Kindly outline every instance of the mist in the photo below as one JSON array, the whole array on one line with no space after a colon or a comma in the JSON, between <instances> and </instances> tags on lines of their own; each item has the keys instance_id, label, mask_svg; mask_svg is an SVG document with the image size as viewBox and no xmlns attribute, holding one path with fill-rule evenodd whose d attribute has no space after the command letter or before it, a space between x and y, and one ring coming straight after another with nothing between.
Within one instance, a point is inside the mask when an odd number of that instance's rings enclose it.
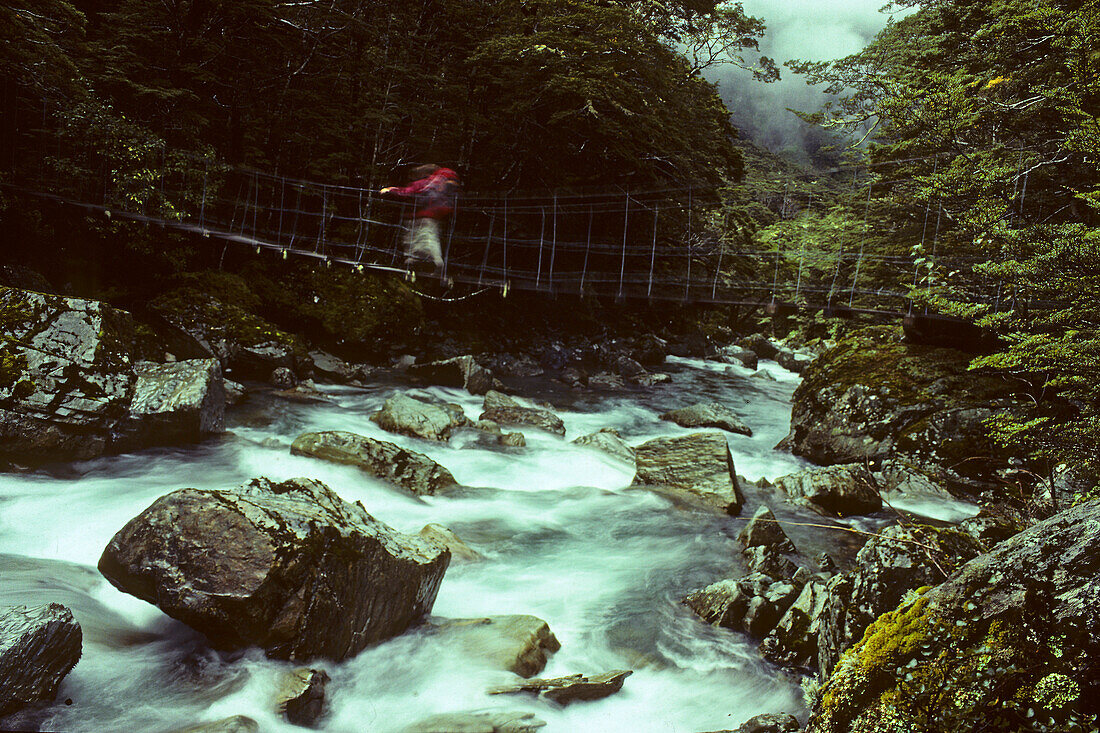
<instances>
[{"instance_id":1,"label":"mist","mask_svg":"<svg viewBox=\"0 0 1100 733\"><path fill-rule=\"evenodd\" d=\"M746 13L763 19L768 27L760 45L760 54L772 58L781 68L781 80L771 84L756 83L749 72L730 66L713 67L706 75L709 80L718 83L721 95L743 137L800 164L810 163L818 148L833 141L827 133L804 123L787 108L815 112L827 99L820 88L808 86L803 79L781 65L790 59L825 60L842 57L856 52L868 44L887 23L890 15L880 12L885 0L742 0ZM749 54L745 60L754 60L759 54Z\"/></svg>"}]
</instances>

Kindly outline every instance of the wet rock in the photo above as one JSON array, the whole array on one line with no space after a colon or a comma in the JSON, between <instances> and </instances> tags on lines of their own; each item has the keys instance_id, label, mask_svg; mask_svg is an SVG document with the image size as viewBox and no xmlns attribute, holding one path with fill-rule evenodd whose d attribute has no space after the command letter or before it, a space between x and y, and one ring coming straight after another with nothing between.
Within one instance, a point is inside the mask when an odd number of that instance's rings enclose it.
<instances>
[{"instance_id":1,"label":"wet rock","mask_svg":"<svg viewBox=\"0 0 1100 733\"><path fill-rule=\"evenodd\" d=\"M588 382L589 378L586 372L581 369L574 367L565 367L559 376L559 380L570 387L577 388L582 388L588 386Z\"/></svg>"},{"instance_id":2,"label":"wet rock","mask_svg":"<svg viewBox=\"0 0 1100 733\"><path fill-rule=\"evenodd\" d=\"M181 489L160 498L113 536L99 561L99 570L117 588L156 605L166 613L205 634L215 647L229 649L257 645L274 658L301 660L322 657L338 661L399 633L430 611L450 557L449 552L418 537L403 535L371 517L360 504L348 504L322 483L308 479L293 479L278 483L261 478L232 490Z\"/></svg>"},{"instance_id":3,"label":"wet rock","mask_svg":"<svg viewBox=\"0 0 1100 733\"><path fill-rule=\"evenodd\" d=\"M822 624L828 593L826 580L814 579L802 585L801 593L761 644L761 651L766 659L782 666L816 669L818 661L818 639Z\"/></svg>"},{"instance_id":4,"label":"wet rock","mask_svg":"<svg viewBox=\"0 0 1100 733\"><path fill-rule=\"evenodd\" d=\"M304 433L296 438L291 447L291 454L310 456L336 463L355 466L378 478L416 495L433 495L456 486L457 482L448 470L425 455L405 449L395 444L348 432L336 431L327 431L316 433Z\"/></svg>"},{"instance_id":5,"label":"wet rock","mask_svg":"<svg viewBox=\"0 0 1100 733\"><path fill-rule=\"evenodd\" d=\"M168 344L171 352L185 358L214 357L221 363L223 372L237 379L268 379L277 368L284 367L296 374L307 374L313 364L301 340L238 306L226 303L190 287L185 287L164 294L150 304L150 315L156 318L160 334Z\"/></svg>"},{"instance_id":6,"label":"wet rock","mask_svg":"<svg viewBox=\"0 0 1100 733\"><path fill-rule=\"evenodd\" d=\"M769 371L763 370L759 370L750 375L750 378L755 378L764 381L774 382L778 381Z\"/></svg>"},{"instance_id":7,"label":"wet rock","mask_svg":"<svg viewBox=\"0 0 1100 733\"><path fill-rule=\"evenodd\" d=\"M494 356L490 365L492 373L514 378L528 378L542 376L545 372L543 368L534 358L527 354L516 355L505 353Z\"/></svg>"},{"instance_id":8,"label":"wet rock","mask_svg":"<svg viewBox=\"0 0 1100 733\"><path fill-rule=\"evenodd\" d=\"M293 725L312 726L323 715L325 706L325 688L330 679L325 671L302 667L285 673L281 678L275 702L275 711Z\"/></svg>"},{"instance_id":9,"label":"wet rock","mask_svg":"<svg viewBox=\"0 0 1100 733\"><path fill-rule=\"evenodd\" d=\"M959 529L896 525L887 528L867 542L857 555L854 570L830 579L818 638L819 666L824 674L831 670L845 650L862 636L866 627L880 615L897 607L903 597L912 590L942 581L946 574L977 555L982 549L967 533Z\"/></svg>"},{"instance_id":10,"label":"wet rock","mask_svg":"<svg viewBox=\"0 0 1100 733\"><path fill-rule=\"evenodd\" d=\"M1075 713L1086 721L1095 710L1096 682L1100 669L1100 586L1095 581L1100 568L1100 502L1084 503L1032 526L962 566L940 585L905 598L895 609L878 617L835 667L811 713L807 729L813 733L867 730L884 715L882 700L890 700L890 719L911 731L930 724L936 729L1003 730L1019 728L1017 720ZM1061 679L1059 701L1039 693L1044 680ZM979 660L983 675L974 674L973 660ZM1057 652L1051 653L1051 639L1057 639ZM981 689L995 690L996 697L988 697ZM989 698L1005 704L986 705Z\"/></svg>"},{"instance_id":11,"label":"wet rock","mask_svg":"<svg viewBox=\"0 0 1100 733\"><path fill-rule=\"evenodd\" d=\"M774 548L756 545L745 548L742 552L746 566L751 573L762 573L776 579L785 579L792 578L799 569L799 565L779 552Z\"/></svg>"},{"instance_id":12,"label":"wet rock","mask_svg":"<svg viewBox=\"0 0 1100 733\"><path fill-rule=\"evenodd\" d=\"M777 714L764 714L753 717L744 723L737 729L736 733L798 733L801 728L796 718L792 715L785 713Z\"/></svg>"},{"instance_id":13,"label":"wet rock","mask_svg":"<svg viewBox=\"0 0 1100 733\"><path fill-rule=\"evenodd\" d=\"M719 352L720 358L728 363L733 363L740 364L745 367L752 370L757 369L759 356L752 350L734 345L722 348Z\"/></svg>"},{"instance_id":14,"label":"wet rock","mask_svg":"<svg viewBox=\"0 0 1100 733\"><path fill-rule=\"evenodd\" d=\"M57 602L42 606L10 608L0 611L0 717L33 705L52 702L64 677L70 672L80 658L82 649L82 631L69 609Z\"/></svg>"},{"instance_id":15,"label":"wet rock","mask_svg":"<svg viewBox=\"0 0 1100 733\"><path fill-rule=\"evenodd\" d=\"M855 464L812 469L776 479L774 485L797 502L818 510L825 515L841 517L873 513L882 508L879 486L873 475L862 465Z\"/></svg>"},{"instance_id":16,"label":"wet rock","mask_svg":"<svg viewBox=\"0 0 1100 733\"><path fill-rule=\"evenodd\" d=\"M439 402L430 398L408 393L402 393L387 399L382 408L371 416L371 420L387 431L437 441L447 441L456 428L469 426L473 424L459 405Z\"/></svg>"},{"instance_id":17,"label":"wet rock","mask_svg":"<svg viewBox=\"0 0 1100 733\"><path fill-rule=\"evenodd\" d=\"M289 367L282 366L274 368L268 380L274 387L285 390L292 389L298 385L298 379L294 373Z\"/></svg>"},{"instance_id":18,"label":"wet rock","mask_svg":"<svg viewBox=\"0 0 1100 733\"><path fill-rule=\"evenodd\" d=\"M529 712L491 710L493 711L448 713L432 716L402 729L402 733L533 733L547 724Z\"/></svg>"},{"instance_id":19,"label":"wet rock","mask_svg":"<svg viewBox=\"0 0 1100 733\"><path fill-rule=\"evenodd\" d=\"M450 387L465 388L470 394L481 395L500 385L490 371L480 366L472 356L467 355L444 360L410 366L408 371L411 376L431 384Z\"/></svg>"},{"instance_id":20,"label":"wet rock","mask_svg":"<svg viewBox=\"0 0 1100 733\"><path fill-rule=\"evenodd\" d=\"M625 380L619 375L606 372L599 372L589 377L587 383L589 387L609 389L621 389L625 387Z\"/></svg>"},{"instance_id":21,"label":"wet rock","mask_svg":"<svg viewBox=\"0 0 1100 733\"><path fill-rule=\"evenodd\" d=\"M499 439L500 444L507 447L525 447L526 443L525 436L519 432L512 432L510 433L502 434Z\"/></svg>"},{"instance_id":22,"label":"wet rock","mask_svg":"<svg viewBox=\"0 0 1100 733\"><path fill-rule=\"evenodd\" d=\"M436 543L450 551L453 563L469 562L477 562L485 559L482 555L471 548L447 527L433 523L429 523L419 531L419 536Z\"/></svg>"},{"instance_id":23,"label":"wet rock","mask_svg":"<svg viewBox=\"0 0 1100 733\"><path fill-rule=\"evenodd\" d=\"M815 358L811 355L802 353L798 353L789 349L781 348L777 353L774 358L777 363L784 368L792 372L801 374Z\"/></svg>"},{"instance_id":24,"label":"wet rock","mask_svg":"<svg viewBox=\"0 0 1100 733\"><path fill-rule=\"evenodd\" d=\"M152 445L200 441L209 435L224 432L224 412L226 401L220 366L216 359L202 359L163 364L142 361L134 365L135 378L126 430L128 437L119 444L137 448Z\"/></svg>"},{"instance_id":25,"label":"wet rock","mask_svg":"<svg viewBox=\"0 0 1100 733\"><path fill-rule=\"evenodd\" d=\"M645 367L659 366L665 362L667 351L667 342L652 334L646 334L637 338L630 349L630 356Z\"/></svg>"},{"instance_id":26,"label":"wet rock","mask_svg":"<svg viewBox=\"0 0 1100 733\"><path fill-rule=\"evenodd\" d=\"M225 394L226 406L232 406L238 404L244 400L247 395L247 389L240 383L230 380L223 380L223 387Z\"/></svg>"},{"instance_id":27,"label":"wet rock","mask_svg":"<svg viewBox=\"0 0 1100 733\"><path fill-rule=\"evenodd\" d=\"M564 705L581 700L593 700L605 698L621 690L625 679L633 673L627 670L615 670L605 673L589 676L578 674L555 678L533 678L520 683L501 686L490 689L488 694L502 694L535 693L541 699Z\"/></svg>"},{"instance_id":28,"label":"wet rock","mask_svg":"<svg viewBox=\"0 0 1100 733\"><path fill-rule=\"evenodd\" d=\"M273 392L274 396L294 402L309 404L331 404L333 401L326 395L318 390L316 385L311 378L302 381L292 388Z\"/></svg>"},{"instance_id":29,"label":"wet rock","mask_svg":"<svg viewBox=\"0 0 1100 733\"><path fill-rule=\"evenodd\" d=\"M749 350L756 354L759 358L766 359L775 359L779 352L781 347L776 344L761 334L753 334L740 340L739 345L744 348Z\"/></svg>"},{"instance_id":30,"label":"wet rock","mask_svg":"<svg viewBox=\"0 0 1100 733\"><path fill-rule=\"evenodd\" d=\"M576 438L571 442L575 444L595 448L616 458L631 466L635 466L635 451L621 436L617 430L610 428L604 428L594 433Z\"/></svg>"},{"instance_id":31,"label":"wet rock","mask_svg":"<svg viewBox=\"0 0 1100 733\"><path fill-rule=\"evenodd\" d=\"M872 327L853 333L819 356L803 373L803 379L792 399L791 432L780 445L823 466L905 455L921 466L954 466L967 477L983 478L1006 456L1004 450L992 444L982 421L993 414L1014 409L1009 386L997 377L968 370L970 355L950 349L904 343L894 327ZM989 460L972 460L976 456L985 456Z\"/></svg>"},{"instance_id":32,"label":"wet rock","mask_svg":"<svg viewBox=\"0 0 1100 733\"><path fill-rule=\"evenodd\" d=\"M800 589L792 583L775 580L758 572L736 580L726 579L684 596L683 603L708 623L737 631L743 631L761 639L772 630L801 593Z\"/></svg>"},{"instance_id":33,"label":"wet rock","mask_svg":"<svg viewBox=\"0 0 1100 733\"><path fill-rule=\"evenodd\" d=\"M355 370L346 362L330 353L320 350L309 351L309 356L312 361L314 377L325 382L339 384L345 384L355 376Z\"/></svg>"},{"instance_id":34,"label":"wet rock","mask_svg":"<svg viewBox=\"0 0 1100 733\"><path fill-rule=\"evenodd\" d=\"M701 499L707 505L734 516L740 512L743 500L732 457L724 436L713 433L696 433L686 436L653 439L635 448L637 470L635 482L640 485L661 487Z\"/></svg>"},{"instance_id":35,"label":"wet rock","mask_svg":"<svg viewBox=\"0 0 1100 733\"><path fill-rule=\"evenodd\" d=\"M479 419L490 419L502 425L528 425L539 428L558 435L565 436L565 428L562 420L547 409L524 406L516 400L495 390L491 390L486 394L483 406L483 411Z\"/></svg>"},{"instance_id":36,"label":"wet rock","mask_svg":"<svg viewBox=\"0 0 1100 733\"><path fill-rule=\"evenodd\" d=\"M659 384L668 383L672 380L669 374L657 372L648 372L631 379L631 383L637 386L647 387L651 387Z\"/></svg>"},{"instance_id":37,"label":"wet rock","mask_svg":"<svg viewBox=\"0 0 1100 733\"><path fill-rule=\"evenodd\" d=\"M765 505L761 505L754 514L740 534L738 538L744 547L763 546L784 553L793 553L797 552L793 543L783 530L770 508Z\"/></svg>"},{"instance_id":38,"label":"wet rock","mask_svg":"<svg viewBox=\"0 0 1100 733\"><path fill-rule=\"evenodd\" d=\"M731 409L717 402L701 403L662 414L660 419L671 421L683 427L712 427L747 436L753 435L751 429L743 423Z\"/></svg>"},{"instance_id":39,"label":"wet rock","mask_svg":"<svg viewBox=\"0 0 1100 733\"><path fill-rule=\"evenodd\" d=\"M241 715L237 715L217 721L200 724L175 731L174 733L258 733L259 725L254 719Z\"/></svg>"},{"instance_id":40,"label":"wet rock","mask_svg":"<svg viewBox=\"0 0 1100 733\"><path fill-rule=\"evenodd\" d=\"M132 367L133 322L129 314L98 302L0 287L0 428L0 462L31 463L85 459L110 451L128 414L130 390L134 379Z\"/></svg>"},{"instance_id":41,"label":"wet rock","mask_svg":"<svg viewBox=\"0 0 1100 733\"><path fill-rule=\"evenodd\" d=\"M545 667L549 654L560 650L560 644L544 620L529 615L508 615L471 619L453 619L434 624L434 631L456 646L464 653L478 658L493 668L510 671L522 677L530 677L538 673Z\"/></svg>"},{"instance_id":42,"label":"wet rock","mask_svg":"<svg viewBox=\"0 0 1100 733\"><path fill-rule=\"evenodd\" d=\"M613 360L612 367L615 373L621 376L628 381L633 381L647 374L647 370L639 362L628 356L624 355L620 355Z\"/></svg>"}]
</instances>

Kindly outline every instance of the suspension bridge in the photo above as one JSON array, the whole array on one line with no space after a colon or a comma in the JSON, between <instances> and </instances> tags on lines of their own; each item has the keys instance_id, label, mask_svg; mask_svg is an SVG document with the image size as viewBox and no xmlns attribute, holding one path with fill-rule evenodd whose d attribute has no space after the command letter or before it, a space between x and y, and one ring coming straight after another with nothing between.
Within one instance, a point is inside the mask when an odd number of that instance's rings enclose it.
<instances>
[{"instance_id":1,"label":"suspension bridge","mask_svg":"<svg viewBox=\"0 0 1100 733\"><path fill-rule=\"evenodd\" d=\"M523 290L547 294L686 303L765 307L780 315L820 309L833 316L860 313L913 317L912 287L918 284L922 260L908 251L892 254L865 251L862 239L823 255L779 244L771 248L733 245L707 219L723 201L720 192L683 186L633 191L487 193L466 191L443 229L444 280L468 292ZM118 219L137 221L282 256L310 258L329 264L407 276L402 241L413 203L380 196L377 190L280 176L161 149L126 170L64 156L40 157L35 165L16 164L1 185L26 194ZM936 251L942 213L927 203L914 216L923 219L922 244L926 239L941 267L957 269L973 263L948 259ZM788 219L815 205L811 193L802 201L784 192L777 216ZM974 281L972 298L1001 308L1001 293L993 284ZM869 183L865 206L869 210L874 183Z\"/></svg>"}]
</instances>

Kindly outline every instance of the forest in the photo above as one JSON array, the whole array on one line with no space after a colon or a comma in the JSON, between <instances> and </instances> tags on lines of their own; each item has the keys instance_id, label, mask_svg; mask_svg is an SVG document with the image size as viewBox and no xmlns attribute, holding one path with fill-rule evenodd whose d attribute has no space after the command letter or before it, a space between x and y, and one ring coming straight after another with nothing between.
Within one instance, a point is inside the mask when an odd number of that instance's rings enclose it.
<instances>
[{"instance_id":1,"label":"forest","mask_svg":"<svg viewBox=\"0 0 1100 733\"><path fill-rule=\"evenodd\" d=\"M0 577L34 578L19 562L70 562L56 587L78 588L89 561L82 538L60 551L34 550L41 497L26 499L18 477L57 491L139 476L152 489L76 501L65 513L106 505L112 533L151 499L192 479L169 511L214 517L226 504L183 493L251 478L228 502L275 496L274 509L380 524L447 518L482 554L450 536L430 540L450 553L397 572L406 585L377 596L409 610L384 631L343 630L338 589L363 580L345 565L309 578L336 594L298 617L192 607L194 588L163 590L125 554L147 539L130 523L112 539L97 568L112 586L151 602L210 642L147 619L125 629L113 605L84 632L111 665L137 664L119 639L148 634L165 648L140 661L172 690L170 711L125 719L142 730L184 730L298 660L320 659L307 686L331 675L349 702L316 705L305 723L333 730L364 729L362 700L374 693L396 731L411 703L379 680L395 673L378 650L428 637L399 675L441 675L424 656L466 660L447 639L470 620L429 616L449 561L454 586L527 613L510 587L460 563L487 561L506 578L586 563L576 581L593 603L608 592L605 624L563 610L560 624L595 652L560 652L554 674L617 666L584 689L648 685L669 703L605 708L573 730L630 730L646 714L678 731L719 725L691 690L762 689L759 705L728 703L744 732L1097 731L1100 672L1096 659L1100 413L1100 2L1096 0L893 0L883 30L858 52L835 60L771 59L759 53L769 22L726 0L158 0L0 0L0 452L0 557ZM821 107L786 111L805 124L807 150L773 152L742 130L707 74L722 66L739 67L737 98L787 76L821 89ZM456 214L442 220L446 268L400 266L416 221L389 188L409 183L425 165L457 173ZM51 700L25 708L0 695L0 728L91 730ZM568 677L524 681L555 730L570 730L560 691ZM272 557L325 545L311 519L270 541ZM561 452L560 435L596 428L574 442L627 461L633 473ZM474 616L495 614L444 584L437 611ZM76 698L102 682L85 664L62 689ZM272 637L293 625L338 629L339 639ZM622 486L652 490L661 512L644 500L610 509ZM748 638L749 667L706 661ZM336 495L350 465L373 476L359 493ZM277 730L306 719L251 708L241 710ZM537 724L477 714L485 730L536 730ZM524 481L562 491L560 504L510 489ZM183 568L222 572L183 554L190 538L165 549ZM679 613L704 622L686 638L664 626ZM375 480L412 493L415 505L376 494ZM729 447L669 426L725 430ZM543 665L558 640L539 628L532 632ZM462 694L502 681L479 670ZM310 563L369 552L345 544ZM89 714L100 725L122 713L109 703ZM556 603L533 592L532 609L549 617ZM274 586L303 583L292 562ZM133 701L132 680L110 694ZM236 538L232 517L215 534ZM197 399L186 419L177 401Z\"/></svg>"}]
</instances>

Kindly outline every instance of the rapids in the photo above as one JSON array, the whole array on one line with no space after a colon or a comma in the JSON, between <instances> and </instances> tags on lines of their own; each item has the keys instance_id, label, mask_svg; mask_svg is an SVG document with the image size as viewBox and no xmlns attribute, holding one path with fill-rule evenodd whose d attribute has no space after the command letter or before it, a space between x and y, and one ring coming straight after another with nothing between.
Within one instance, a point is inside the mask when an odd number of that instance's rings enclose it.
<instances>
[{"instance_id":1,"label":"rapids","mask_svg":"<svg viewBox=\"0 0 1100 733\"><path fill-rule=\"evenodd\" d=\"M649 491L627 488L632 474L613 458L567 441L604 427L616 427L631 444L689 431L657 418L666 410L713 398L730 405L754 431L753 437L727 434L738 473L752 480L802 470L804 461L772 449L788 431L791 395L799 378L770 362L761 362L778 380L749 379L750 370L697 360L669 359L671 382L646 390L572 392L541 380L520 386L518 394L551 402L567 426L567 440L526 428L527 448L504 449L480 445L472 434L441 445L384 433L367 419L389 394L409 387L396 382L363 388L323 387L332 404L297 404L258 394L227 413L227 436L196 446L153 450L60 466L30 474L0 474L0 605L62 602L71 608L84 629L84 656L64 682L56 704L16 723L53 731L165 731L239 714L255 718L263 731L301 730L274 715L271 700L277 674L293 665L269 660L256 650L233 654L211 651L197 634L154 608L111 587L94 568L111 535L158 497L180 487L227 488L261 475L276 479L313 476L398 530L415 533L429 521L446 525L488 559L478 564L452 564L445 577L432 615L462 617L524 613L544 618L563 645L540 677L634 669L621 692L604 700L558 708L529 697L485 695L486 688L509 681L511 673L488 669L416 629L339 664L316 663L331 674L329 714L319 724L326 731L391 731L435 713L494 708L529 711L548 723L544 731L700 731L733 728L759 712L804 712L798 681L761 660L752 639L698 622L678 601L684 593L734 573L738 559L737 533L760 500L751 486L742 518L725 518L681 510ZM471 489L458 497L406 497L354 469L289 454L290 442L303 431L346 430L397 442L433 457ZM434 388L427 391L461 404L473 419L480 413L481 399L457 390ZM802 547L807 557L822 548Z\"/></svg>"}]
</instances>

